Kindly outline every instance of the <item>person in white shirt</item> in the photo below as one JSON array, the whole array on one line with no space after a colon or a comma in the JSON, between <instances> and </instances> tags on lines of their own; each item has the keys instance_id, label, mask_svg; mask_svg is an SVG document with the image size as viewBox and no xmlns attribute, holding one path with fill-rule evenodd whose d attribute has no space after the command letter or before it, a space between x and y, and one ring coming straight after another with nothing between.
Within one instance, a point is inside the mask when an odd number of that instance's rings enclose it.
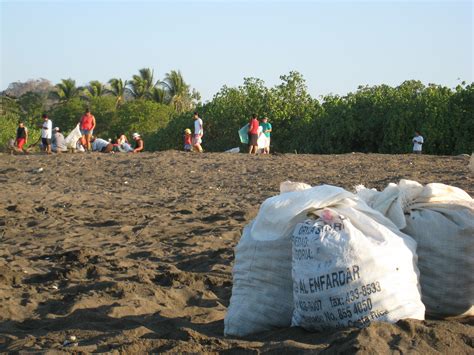
<instances>
[{"instance_id":1,"label":"person in white shirt","mask_svg":"<svg viewBox=\"0 0 474 355\"><path fill-rule=\"evenodd\" d=\"M419 131L415 131L415 136L412 141L414 145L413 146L413 153L416 154L421 154L422 152L422 145L424 142L423 137L422 137L420 132Z\"/></svg>"},{"instance_id":2,"label":"person in white shirt","mask_svg":"<svg viewBox=\"0 0 474 355\"><path fill-rule=\"evenodd\" d=\"M44 150L47 154L51 154L51 149L52 129L52 121L48 118L47 114L43 114L42 117L44 121L42 127L41 131L41 135L42 145Z\"/></svg>"},{"instance_id":3,"label":"person in white shirt","mask_svg":"<svg viewBox=\"0 0 474 355\"><path fill-rule=\"evenodd\" d=\"M194 150L198 152L202 153L203 150L201 144L202 144L203 128L203 122L201 118L199 116L198 112L194 112L193 118L194 120L194 134L192 142Z\"/></svg>"},{"instance_id":4,"label":"person in white shirt","mask_svg":"<svg viewBox=\"0 0 474 355\"><path fill-rule=\"evenodd\" d=\"M113 149L113 144L103 139L99 138L92 137L91 142L92 151L95 151L104 153L108 153L112 151Z\"/></svg>"}]
</instances>

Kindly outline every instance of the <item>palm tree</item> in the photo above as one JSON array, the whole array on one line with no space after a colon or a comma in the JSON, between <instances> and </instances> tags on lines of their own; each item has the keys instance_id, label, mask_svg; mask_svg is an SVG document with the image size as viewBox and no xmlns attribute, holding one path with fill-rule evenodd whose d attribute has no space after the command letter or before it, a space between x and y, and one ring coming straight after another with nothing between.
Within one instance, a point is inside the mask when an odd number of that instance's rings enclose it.
<instances>
[{"instance_id":1,"label":"palm tree","mask_svg":"<svg viewBox=\"0 0 474 355\"><path fill-rule=\"evenodd\" d=\"M94 80L90 82L88 86L87 86L85 90L85 94L89 97L97 97L104 96L107 92L107 90L104 84L103 85L100 81Z\"/></svg>"},{"instance_id":2,"label":"palm tree","mask_svg":"<svg viewBox=\"0 0 474 355\"><path fill-rule=\"evenodd\" d=\"M70 100L73 98L78 97L82 89L82 88L76 86L75 80L69 78L67 79L61 79L61 82L55 85L55 89L51 93L51 97L60 101L61 102L65 102Z\"/></svg>"},{"instance_id":3,"label":"palm tree","mask_svg":"<svg viewBox=\"0 0 474 355\"><path fill-rule=\"evenodd\" d=\"M154 82L154 75L153 71L149 68L143 68L139 70L139 75L133 75L132 79L129 83L129 91L135 99L142 99L148 97L150 94L152 89L157 83Z\"/></svg>"},{"instance_id":4,"label":"palm tree","mask_svg":"<svg viewBox=\"0 0 474 355\"><path fill-rule=\"evenodd\" d=\"M128 81L123 82L122 79L113 78L109 80L110 90L107 91L116 97L116 106L118 106L124 101L125 97L126 87L128 83Z\"/></svg>"},{"instance_id":5,"label":"palm tree","mask_svg":"<svg viewBox=\"0 0 474 355\"><path fill-rule=\"evenodd\" d=\"M168 97L167 92L164 88L156 86L154 87L153 87L150 93L150 98L154 101L161 104L168 104Z\"/></svg>"},{"instance_id":6,"label":"palm tree","mask_svg":"<svg viewBox=\"0 0 474 355\"><path fill-rule=\"evenodd\" d=\"M167 89L169 95L171 99L169 100L177 112L183 112L191 109L193 105L192 98L190 92L190 87L186 84L180 71L173 70L165 75L165 79L162 83Z\"/></svg>"}]
</instances>

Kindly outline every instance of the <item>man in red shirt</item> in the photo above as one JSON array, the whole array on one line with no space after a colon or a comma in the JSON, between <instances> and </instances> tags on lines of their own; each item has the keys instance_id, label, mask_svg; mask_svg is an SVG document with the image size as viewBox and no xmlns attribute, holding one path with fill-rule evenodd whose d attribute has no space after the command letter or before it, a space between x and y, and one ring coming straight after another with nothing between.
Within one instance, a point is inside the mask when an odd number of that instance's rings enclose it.
<instances>
[{"instance_id":1,"label":"man in red shirt","mask_svg":"<svg viewBox=\"0 0 474 355\"><path fill-rule=\"evenodd\" d=\"M91 151L91 139L96 123L95 117L91 114L89 108L87 108L85 113L82 117L80 123L80 128L82 136L81 142L82 140L84 147L87 151Z\"/></svg>"},{"instance_id":2,"label":"man in red shirt","mask_svg":"<svg viewBox=\"0 0 474 355\"><path fill-rule=\"evenodd\" d=\"M249 127L248 131L249 139L249 154L257 154L258 148L258 136L259 122L256 114L253 114L252 117L249 122Z\"/></svg>"}]
</instances>

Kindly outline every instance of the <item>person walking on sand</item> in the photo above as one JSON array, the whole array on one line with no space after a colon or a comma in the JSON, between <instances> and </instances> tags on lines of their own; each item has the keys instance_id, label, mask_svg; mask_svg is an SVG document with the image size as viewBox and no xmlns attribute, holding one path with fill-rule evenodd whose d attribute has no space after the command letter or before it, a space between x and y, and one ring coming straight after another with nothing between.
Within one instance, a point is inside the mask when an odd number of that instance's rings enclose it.
<instances>
[{"instance_id":1,"label":"person walking on sand","mask_svg":"<svg viewBox=\"0 0 474 355\"><path fill-rule=\"evenodd\" d=\"M17 129L16 136L16 144L17 148L21 151L23 151L23 147L28 141L28 131L26 127L24 126L24 122L22 121L20 121Z\"/></svg>"},{"instance_id":2,"label":"person walking on sand","mask_svg":"<svg viewBox=\"0 0 474 355\"><path fill-rule=\"evenodd\" d=\"M44 121L43 122L41 130L41 138L43 149L47 154L51 154L51 149L52 129L52 121L50 120L49 119L47 114L43 114L42 117Z\"/></svg>"},{"instance_id":3,"label":"person walking on sand","mask_svg":"<svg viewBox=\"0 0 474 355\"><path fill-rule=\"evenodd\" d=\"M412 141L414 145L413 146L413 153L416 154L421 154L422 152L422 145L424 142L424 140L422 136L421 135L420 131L415 131L415 136Z\"/></svg>"},{"instance_id":4,"label":"person walking on sand","mask_svg":"<svg viewBox=\"0 0 474 355\"><path fill-rule=\"evenodd\" d=\"M253 114L249 122L248 134L249 136L249 154L257 154L258 148L258 143L259 123L257 114Z\"/></svg>"},{"instance_id":5,"label":"person walking on sand","mask_svg":"<svg viewBox=\"0 0 474 355\"><path fill-rule=\"evenodd\" d=\"M260 125L262 128L262 133L265 135L266 139L266 143L264 148L263 151L264 154L269 154L270 152L270 136L272 131L272 127L271 123L268 122L268 118L266 117L265 116L260 124Z\"/></svg>"},{"instance_id":6,"label":"person walking on sand","mask_svg":"<svg viewBox=\"0 0 474 355\"><path fill-rule=\"evenodd\" d=\"M80 123L80 128L82 136L82 140L84 145L84 147L87 151L91 151L91 139L96 123L95 117L91 114L89 108L87 108L84 115L82 117Z\"/></svg>"},{"instance_id":7,"label":"person walking on sand","mask_svg":"<svg viewBox=\"0 0 474 355\"><path fill-rule=\"evenodd\" d=\"M202 120L199 116L198 112L194 112L193 118L194 120L194 134L192 143L193 145L194 150L200 153L204 152L203 151L201 144L202 144L202 137L204 132L203 129L203 122Z\"/></svg>"}]
</instances>

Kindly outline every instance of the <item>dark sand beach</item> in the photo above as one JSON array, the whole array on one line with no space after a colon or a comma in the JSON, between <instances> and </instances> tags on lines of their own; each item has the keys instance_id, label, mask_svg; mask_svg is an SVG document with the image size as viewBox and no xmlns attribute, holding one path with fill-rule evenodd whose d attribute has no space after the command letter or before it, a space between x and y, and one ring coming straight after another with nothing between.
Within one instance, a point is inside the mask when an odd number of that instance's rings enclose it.
<instances>
[{"instance_id":1,"label":"dark sand beach","mask_svg":"<svg viewBox=\"0 0 474 355\"><path fill-rule=\"evenodd\" d=\"M65 351L142 353L146 352L299 353L319 351L324 353L355 352L379 354L430 353L472 354L474 350L474 321L404 320L394 324L375 323L364 329L348 329L330 332L311 333L297 328L280 329L243 339L223 337L224 319L231 294L233 253L244 226L255 217L261 202L279 192L279 184L284 180L301 181L312 185L331 184L351 190L359 184L382 189L389 183L405 178L424 183L439 182L457 186L474 196L474 180L468 169L469 157L356 154L334 155L297 155L291 154L253 157L243 154L207 153L201 155L170 151L138 154L78 154L14 156L3 154L0 158L0 352L49 352ZM70 336L76 336L75 344L63 345Z\"/></svg>"}]
</instances>

